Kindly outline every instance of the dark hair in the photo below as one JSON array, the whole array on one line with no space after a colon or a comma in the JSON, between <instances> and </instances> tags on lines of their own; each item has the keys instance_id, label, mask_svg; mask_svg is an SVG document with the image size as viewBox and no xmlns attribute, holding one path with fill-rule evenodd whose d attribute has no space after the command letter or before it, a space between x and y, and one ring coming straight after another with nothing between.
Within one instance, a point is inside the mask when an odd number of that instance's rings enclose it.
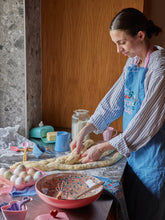
<instances>
[{"instance_id":1,"label":"dark hair","mask_svg":"<svg viewBox=\"0 0 165 220\"><path fill-rule=\"evenodd\" d=\"M110 26L110 30L118 30L118 29L126 31L126 32L132 36L134 36L140 31L145 31L148 38L151 38L154 33L156 36L161 32L161 28L160 28L153 23L152 20L148 20L143 13L138 10L134 8L126 8L119 12L113 19Z\"/></svg>"}]
</instances>

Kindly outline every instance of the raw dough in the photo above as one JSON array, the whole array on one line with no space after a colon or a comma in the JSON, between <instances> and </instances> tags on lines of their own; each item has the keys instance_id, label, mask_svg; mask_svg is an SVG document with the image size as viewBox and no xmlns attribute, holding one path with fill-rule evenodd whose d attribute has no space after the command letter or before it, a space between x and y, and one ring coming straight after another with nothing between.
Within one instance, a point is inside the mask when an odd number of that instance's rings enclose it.
<instances>
[{"instance_id":1,"label":"raw dough","mask_svg":"<svg viewBox=\"0 0 165 220\"><path fill-rule=\"evenodd\" d=\"M24 164L26 168L30 168L31 167L39 169L43 171L63 170L80 170L96 168L101 167L109 166L115 163L120 160L123 156L114 150L111 150L103 153L103 154L99 161L92 162L83 164L80 163L80 155L91 146L94 144L94 141L90 139L88 140L86 140L84 144L85 147L82 152L78 155L74 152L76 151L74 150L69 154L65 156L60 157L56 159L57 158L52 158L44 160L36 161L25 161L16 163L9 168L14 169L20 164ZM107 157L108 155L108 158L106 158L103 160L104 157Z\"/></svg>"}]
</instances>

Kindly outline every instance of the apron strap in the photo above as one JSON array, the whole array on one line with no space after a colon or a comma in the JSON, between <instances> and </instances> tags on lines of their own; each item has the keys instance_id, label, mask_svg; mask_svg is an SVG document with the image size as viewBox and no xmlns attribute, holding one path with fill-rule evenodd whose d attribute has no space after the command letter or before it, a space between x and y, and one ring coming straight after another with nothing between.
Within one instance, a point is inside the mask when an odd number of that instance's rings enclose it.
<instances>
[{"instance_id":1,"label":"apron strap","mask_svg":"<svg viewBox=\"0 0 165 220\"><path fill-rule=\"evenodd\" d=\"M147 68L149 62L150 56L152 52L153 48L153 47L152 43L149 49L146 57L145 60L144 68ZM135 62L135 65L137 65L140 59L138 56Z\"/></svg>"},{"instance_id":2,"label":"apron strap","mask_svg":"<svg viewBox=\"0 0 165 220\"><path fill-rule=\"evenodd\" d=\"M152 52L153 48L153 47L152 43L148 51L145 61L144 68L147 68L149 62L150 56Z\"/></svg>"}]
</instances>

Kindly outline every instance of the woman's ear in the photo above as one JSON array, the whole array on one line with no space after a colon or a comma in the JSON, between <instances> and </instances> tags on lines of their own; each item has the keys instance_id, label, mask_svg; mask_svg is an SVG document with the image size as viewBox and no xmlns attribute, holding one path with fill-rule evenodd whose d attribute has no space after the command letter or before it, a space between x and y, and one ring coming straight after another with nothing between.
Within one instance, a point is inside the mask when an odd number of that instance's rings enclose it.
<instances>
[{"instance_id":1,"label":"woman's ear","mask_svg":"<svg viewBox=\"0 0 165 220\"><path fill-rule=\"evenodd\" d=\"M140 40L143 41L146 35L147 34L143 31L139 31L137 35Z\"/></svg>"}]
</instances>

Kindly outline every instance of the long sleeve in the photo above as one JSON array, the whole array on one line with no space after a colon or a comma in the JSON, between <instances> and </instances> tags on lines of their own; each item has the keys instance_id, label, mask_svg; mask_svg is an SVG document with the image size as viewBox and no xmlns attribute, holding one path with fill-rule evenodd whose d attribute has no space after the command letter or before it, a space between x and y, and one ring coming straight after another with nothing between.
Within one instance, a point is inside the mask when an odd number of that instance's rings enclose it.
<instances>
[{"instance_id":1,"label":"long sleeve","mask_svg":"<svg viewBox=\"0 0 165 220\"><path fill-rule=\"evenodd\" d=\"M123 110L124 104L123 106L124 96L124 88L125 76L125 72L124 70L122 74L120 77L114 85L101 101L96 109L94 113L91 117L89 121L90 122L94 124L94 125L97 129L95 132L96 134L101 133L115 120L119 118L123 114Z\"/></svg>"}]
</instances>

